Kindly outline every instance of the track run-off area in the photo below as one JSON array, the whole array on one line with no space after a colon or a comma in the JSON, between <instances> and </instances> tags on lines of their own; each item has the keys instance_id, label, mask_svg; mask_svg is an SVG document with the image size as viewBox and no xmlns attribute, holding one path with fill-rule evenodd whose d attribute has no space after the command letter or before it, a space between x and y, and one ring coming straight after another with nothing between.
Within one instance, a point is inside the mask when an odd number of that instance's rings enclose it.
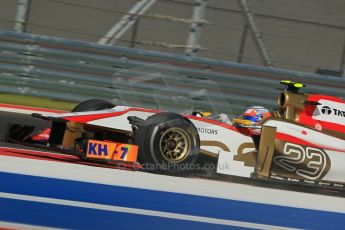
<instances>
[{"instance_id":1,"label":"track run-off area","mask_svg":"<svg viewBox=\"0 0 345 230\"><path fill-rule=\"evenodd\" d=\"M230 181L221 181L199 178L187 178L167 176L141 172L102 167L83 162L72 156L0 142L0 229L47 229L51 228L74 229L187 229L226 229L243 228L266 229L343 229L345 225L345 198L343 194L321 193L315 193L282 189L278 186L271 188ZM2 136L6 128L6 123L37 122L27 114L41 111L39 108L33 108L9 105L0 105L1 130ZM41 110L45 112L62 112L58 111ZM38 122L38 126L46 125Z\"/></svg>"}]
</instances>

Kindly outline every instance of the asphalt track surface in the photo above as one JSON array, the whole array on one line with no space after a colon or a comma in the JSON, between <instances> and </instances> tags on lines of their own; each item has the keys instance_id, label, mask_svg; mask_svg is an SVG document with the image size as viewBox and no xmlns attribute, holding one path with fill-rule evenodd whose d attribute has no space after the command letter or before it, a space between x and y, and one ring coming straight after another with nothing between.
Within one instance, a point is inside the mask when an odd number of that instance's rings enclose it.
<instances>
[{"instance_id":1,"label":"asphalt track surface","mask_svg":"<svg viewBox=\"0 0 345 230\"><path fill-rule=\"evenodd\" d=\"M16 228L20 229L45 227L62 228L102 229L124 228L161 229L163 225L165 229L187 228L212 229L243 228L277 229L281 227L311 229L342 229L345 223L345 192L328 190L298 185L287 185L263 181L245 180L239 178L212 174L196 175L186 178L170 177L141 172L136 172L134 178L128 171L105 168L100 165L93 166L87 165L74 157L47 151L41 153L39 149L22 145L0 142L0 169L0 227ZM5 131L9 123L29 124L42 128L49 127L50 123L24 114L5 112L0 112L0 138L4 138ZM103 219L110 220L114 214L123 221L114 223ZM101 191L107 194L106 198L92 196ZM84 216L102 217L102 222L87 218ZM2 213L1 206L13 208ZM182 195L184 192L193 190L190 195ZM104 178L110 171L112 175L108 178ZM59 222L53 218L60 215ZM20 157L14 157L17 150ZM44 159L38 162L35 157ZM114 180L114 178L123 178L123 180ZM42 209L46 212L38 215Z\"/></svg>"}]
</instances>

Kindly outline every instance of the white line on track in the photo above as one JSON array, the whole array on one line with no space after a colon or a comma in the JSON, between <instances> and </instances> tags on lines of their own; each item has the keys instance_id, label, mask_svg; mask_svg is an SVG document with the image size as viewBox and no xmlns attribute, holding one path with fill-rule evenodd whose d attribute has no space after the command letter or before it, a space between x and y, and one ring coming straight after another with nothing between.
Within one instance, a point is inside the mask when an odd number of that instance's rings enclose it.
<instances>
[{"instance_id":1,"label":"white line on track","mask_svg":"<svg viewBox=\"0 0 345 230\"><path fill-rule=\"evenodd\" d=\"M325 196L321 195L275 189L265 188L235 183L192 178L185 178L166 176L146 173L96 167L66 163L45 161L6 156L0 156L0 172L4 172L61 179L110 185L146 189L161 191L220 198L250 202L308 209L345 213L345 199L340 197Z\"/></svg>"},{"instance_id":2,"label":"white line on track","mask_svg":"<svg viewBox=\"0 0 345 230\"><path fill-rule=\"evenodd\" d=\"M19 113L24 114L30 114L34 113L39 111L29 110L24 109L8 108L4 108L0 107L0 111L5 112Z\"/></svg>"},{"instance_id":3,"label":"white line on track","mask_svg":"<svg viewBox=\"0 0 345 230\"><path fill-rule=\"evenodd\" d=\"M18 151L19 149L19 152L24 153L37 153L48 154L57 155L62 156L60 155L67 156L71 156L70 154L58 153L59 152L49 151L43 151L32 149L22 149L10 147L6 147L0 146L0 151L3 150L9 151L7 150Z\"/></svg>"},{"instance_id":4,"label":"white line on track","mask_svg":"<svg viewBox=\"0 0 345 230\"><path fill-rule=\"evenodd\" d=\"M24 114L40 113L51 114L62 113L66 111L51 109L47 109L35 107L26 106L16 105L4 105L0 103L0 111L4 112L8 112Z\"/></svg>"},{"instance_id":5,"label":"white line on track","mask_svg":"<svg viewBox=\"0 0 345 230\"><path fill-rule=\"evenodd\" d=\"M177 214L178 213L165 212L133 208L129 208L118 206L104 205L92 203L75 201L59 199L48 198L33 196L4 193L0 192L0 197L10 199L14 199L18 200L44 203L51 204L64 205L74 207L95 209L98 210L117 212L132 214L150 216L166 218L199 222L212 224L216 224L248 228L261 229L275 229L279 230L288 229L293 229L289 228L271 225L260 224L238 221L204 217L191 215Z\"/></svg>"},{"instance_id":6,"label":"white line on track","mask_svg":"<svg viewBox=\"0 0 345 230\"><path fill-rule=\"evenodd\" d=\"M34 230L32 229L39 230L57 230L60 228L52 228L41 226L35 225L21 224L17 223L9 222L0 221L0 229L9 229L26 230Z\"/></svg>"}]
</instances>

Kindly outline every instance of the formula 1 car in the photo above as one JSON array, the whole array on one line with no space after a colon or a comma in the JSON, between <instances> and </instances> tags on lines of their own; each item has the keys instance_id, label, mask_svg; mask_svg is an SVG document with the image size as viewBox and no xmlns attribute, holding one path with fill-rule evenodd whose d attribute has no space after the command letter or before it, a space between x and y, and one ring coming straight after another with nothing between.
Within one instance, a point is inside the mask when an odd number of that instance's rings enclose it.
<instances>
[{"instance_id":1,"label":"formula 1 car","mask_svg":"<svg viewBox=\"0 0 345 230\"><path fill-rule=\"evenodd\" d=\"M81 103L73 109L71 113L57 114L32 114L32 116L48 120L52 122L51 128L39 134L30 134L24 130L29 128L13 125L8 129L8 140L30 142L61 151L76 155L82 159L100 162L123 162L137 164L155 171L172 174L183 171L191 171L198 166L197 159L201 154L216 159L217 165L216 172L222 174L271 180L282 180L293 183L301 183L342 189L345 185L345 101L339 98L324 95L299 93L299 89L305 86L301 83L289 81L281 81L285 88L278 97L279 109L261 122L261 132L253 134L249 128L228 124L206 117L200 117L189 114L180 114L151 109L121 106L115 106L109 102L101 100L89 100Z\"/></svg>"}]
</instances>

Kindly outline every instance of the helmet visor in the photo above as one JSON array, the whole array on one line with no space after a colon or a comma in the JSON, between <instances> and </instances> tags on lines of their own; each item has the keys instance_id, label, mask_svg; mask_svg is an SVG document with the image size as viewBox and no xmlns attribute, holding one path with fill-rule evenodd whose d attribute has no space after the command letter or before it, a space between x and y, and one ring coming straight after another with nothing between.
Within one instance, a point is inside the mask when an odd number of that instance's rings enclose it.
<instances>
[{"instance_id":1,"label":"helmet visor","mask_svg":"<svg viewBox=\"0 0 345 230\"><path fill-rule=\"evenodd\" d=\"M249 120L253 122L257 122L261 120L259 119L261 118L254 116L243 115L242 118L242 119L247 120Z\"/></svg>"}]
</instances>

